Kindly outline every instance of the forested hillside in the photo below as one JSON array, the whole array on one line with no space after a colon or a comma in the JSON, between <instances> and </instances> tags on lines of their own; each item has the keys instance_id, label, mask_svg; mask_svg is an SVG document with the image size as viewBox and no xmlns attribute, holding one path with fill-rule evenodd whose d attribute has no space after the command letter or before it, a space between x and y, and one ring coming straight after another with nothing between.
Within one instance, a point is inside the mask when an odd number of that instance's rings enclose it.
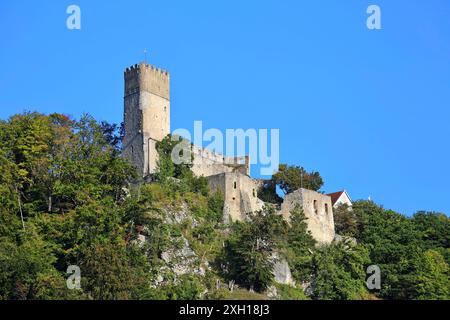
<instances>
[{"instance_id":1,"label":"forested hillside","mask_svg":"<svg viewBox=\"0 0 450 320\"><path fill-rule=\"evenodd\" d=\"M187 165L174 165L169 156L174 143L167 139L157 145L160 153L159 170L153 183L143 183L131 165L121 158L121 135L119 126L98 122L88 115L76 120L57 114L25 113L0 122L0 299L450 299L450 219L444 213L420 212L409 218L369 201L356 201L352 210L342 207L335 211L336 232L346 239L356 239L318 248L308 232L304 214L296 208L289 224L275 213L273 201L268 201L267 208L244 221L225 226L222 215L222 194L209 192L206 178L195 178ZM283 259L289 266L296 284L289 286L276 283L272 272L276 259ZM381 290L368 290L366 268L375 264L381 269ZM81 273L81 289L69 290L65 281L70 275L65 273L70 265L79 266ZM319 174L313 174L312 188L320 188L322 182ZM272 188L281 183L279 174L272 181ZM282 185L286 191L292 189L292 185ZM262 195L274 199L270 192Z\"/></svg>"}]
</instances>

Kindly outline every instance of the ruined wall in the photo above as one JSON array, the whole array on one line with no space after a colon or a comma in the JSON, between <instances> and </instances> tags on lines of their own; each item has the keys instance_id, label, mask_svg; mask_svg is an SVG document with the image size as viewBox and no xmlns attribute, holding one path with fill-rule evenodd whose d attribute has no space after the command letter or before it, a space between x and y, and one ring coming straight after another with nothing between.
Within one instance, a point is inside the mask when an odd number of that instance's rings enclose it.
<instances>
[{"instance_id":1,"label":"ruined wall","mask_svg":"<svg viewBox=\"0 0 450 320\"><path fill-rule=\"evenodd\" d=\"M290 194L286 195L286 196L279 212L288 222L290 218L290 212L294 209L297 204L302 208L307 218L308 229L310 230L315 240L320 244L328 244L332 242L335 236L334 221L332 207L331 197L319 193L311 190L303 189L299 189Z\"/></svg>"},{"instance_id":2,"label":"ruined wall","mask_svg":"<svg viewBox=\"0 0 450 320\"><path fill-rule=\"evenodd\" d=\"M242 157L227 157L223 155L204 148L199 147L194 145L192 148L192 152L194 157L192 170L196 176L204 176L206 177L216 175L227 172L241 172L239 173L250 175L250 161L248 156Z\"/></svg>"},{"instance_id":3,"label":"ruined wall","mask_svg":"<svg viewBox=\"0 0 450 320\"><path fill-rule=\"evenodd\" d=\"M158 155L156 149L156 142L161 140L170 133L170 77L167 72L146 64L142 63L125 70L124 116L125 134L123 145L123 155L141 171L144 176L156 171ZM230 221L244 220L248 214L261 210L265 204L257 196L262 181L251 179L250 174L250 157L228 157L197 146L192 147L194 160L192 169L195 175L208 177L209 186L213 192L219 190L224 194L224 218L226 222ZM331 198L310 190L300 189L286 196L279 213L289 220L290 212L298 203L302 208L307 218L308 227L315 239L320 243L330 243L335 237Z\"/></svg>"},{"instance_id":4,"label":"ruined wall","mask_svg":"<svg viewBox=\"0 0 450 320\"><path fill-rule=\"evenodd\" d=\"M141 171L144 176L155 171L158 156L155 147L156 141L161 141L164 137L170 133L170 77L167 72L146 64L142 63L126 69L124 74L125 82L124 109L124 115L125 135L123 145L124 147L123 156L130 161Z\"/></svg>"},{"instance_id":5,"label":"ruined wall","mask_svg":"<svg viewBox=\"0 0 450 320\"><path fill-rule=\"evenodd\" d=\"M257 196L259 185L258 181L246 175L239 172L235 172L231 173L224 173L208 177L209 186L212 192L220 190L224 196L224 218L225 222L234 221L240 221L244 220L247 214L261 210L264 204Z\"/></svg>"}]
</instances>

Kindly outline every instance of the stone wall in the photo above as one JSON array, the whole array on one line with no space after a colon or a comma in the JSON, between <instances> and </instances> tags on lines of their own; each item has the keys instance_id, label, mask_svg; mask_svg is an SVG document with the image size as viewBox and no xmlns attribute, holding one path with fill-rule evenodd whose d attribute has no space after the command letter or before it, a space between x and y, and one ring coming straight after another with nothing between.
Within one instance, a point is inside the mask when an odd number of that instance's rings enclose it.
<instances>
[{"instance_id":1,"label":"stone wall","mask_svg":"<svg viewBox=\"0 0 450 320\"><path fill-rule=\"evenodd\" d=\"M155 172L158 155L155 147L156 141L160 141L170 133L170 76L167 72L146 64L142 63L126 69L124 74L125 82L124 109L124 115L125 135L123 144L124 148L123 154L125 158L129 160L141 171L144 176Z\"/></svg>"},{"instance_id":2,"label":"stone wall","mask_svg":"<svg viewBox=\"0 0 450 320\"><path fill-rule=\"evenodd\" d=\"M204 176L206 177L216 175L227 172L241 172L239 173L250 175L250 161L248 156L240 157L227 157L223 155L201 147L194 145L193 144L192 151L194 157L192 170L196 176Z\"/></svg>"},{"instance_id":3,"label":"stone wall","mask_svg":"<svg viewBox=\"0 0 450 320\"><path fill-rule=\"evenodd\" d=\"M299 189L290 194L286 195L281 207L280 213L288 222L290 219L290 212L298 205L303 209L305 216L309 219L307 220L308 228L316 241L320 244L328 244L332 242L335 236L334 221L332 207L331 197L322 194L311 190L303 189Z\"/></svg>"},{"instance_id":4,"label":"stone wall","mask_svg":"<svg viewBox=\"0 0 450 320\"><path fill-rule=\"evenodd\" d=\"M246 175L239 172L232 172L230 173L224 173L208 177L209 186L212 192L219 191L224 195L224 218L225 222L232 221L241 221L245 219L247 214L261 210L265 204L256 196L259 188L258 181Z\"/></svg>"},{"instance_id":5,"label":"stone wall","mask_svg":"<svg viewBox=\"0 0 450 320\"><path fill-rule=\"evenodd\" d=\"M125 135L123 143L123 155L140 170L143 176L154 173L157 167L158 155L156 149L156 142L160 141L170 133L170 76L167 72L146 64L142 63L126 69L125 73L124 114ZM220 190L224 196L224 221L244 220L248 214L261 210L265 204L257 196L261 181L250 178L250 160L248 156L242 157L228 157L197 146L192 146L194 160L192 169L195 175L208 177L209 185L213 192ZM334 237L334 225L331 198L311 190L300 189L286 196L279 213L289 220L291 211L298 203L304 211L307 218L308 227L315 239L320 243L330 243Z\"/></svg>"}]
</instances>

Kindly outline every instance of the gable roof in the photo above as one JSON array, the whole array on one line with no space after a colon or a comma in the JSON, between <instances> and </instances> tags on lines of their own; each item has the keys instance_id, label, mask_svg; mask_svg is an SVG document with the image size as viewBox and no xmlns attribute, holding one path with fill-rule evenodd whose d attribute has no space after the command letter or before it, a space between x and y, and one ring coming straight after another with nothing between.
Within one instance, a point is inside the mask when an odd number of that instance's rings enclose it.
<instances>
[{"instance_id":1,"label":"gable roof","mask_svg":"<svg viewBox=\"0 0 450 320\"><path fill-rule=\"evenodd\" d=\"M351 201L351 199L345 190L341 191L328 194L327 195L331 197L332 203L333 207L334 206L341 196L345 193L350 201Z\"/></svg>"}]
</instances>

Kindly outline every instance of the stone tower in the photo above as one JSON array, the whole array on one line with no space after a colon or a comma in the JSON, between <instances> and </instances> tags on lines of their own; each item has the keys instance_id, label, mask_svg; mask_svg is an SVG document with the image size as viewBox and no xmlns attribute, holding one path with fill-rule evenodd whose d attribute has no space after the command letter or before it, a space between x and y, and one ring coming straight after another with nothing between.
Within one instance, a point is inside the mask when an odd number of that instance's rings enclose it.
<instances>
[{"instance_id":1,"label":"stone tower","mask_svg":"<svg viewBox=\"0 0 450 320\"><path fill-rule=\"evenodd\" d=\"M168 72L145 63L141 63L126 69L124 73L125 82L124 105L124 122L125 134L123 142L123 153L125 158L135 165L144 177L155 172L157 164L157 159L156 142L161 140L170 133L170 77Z\"/></svg>"}]
</instances>

